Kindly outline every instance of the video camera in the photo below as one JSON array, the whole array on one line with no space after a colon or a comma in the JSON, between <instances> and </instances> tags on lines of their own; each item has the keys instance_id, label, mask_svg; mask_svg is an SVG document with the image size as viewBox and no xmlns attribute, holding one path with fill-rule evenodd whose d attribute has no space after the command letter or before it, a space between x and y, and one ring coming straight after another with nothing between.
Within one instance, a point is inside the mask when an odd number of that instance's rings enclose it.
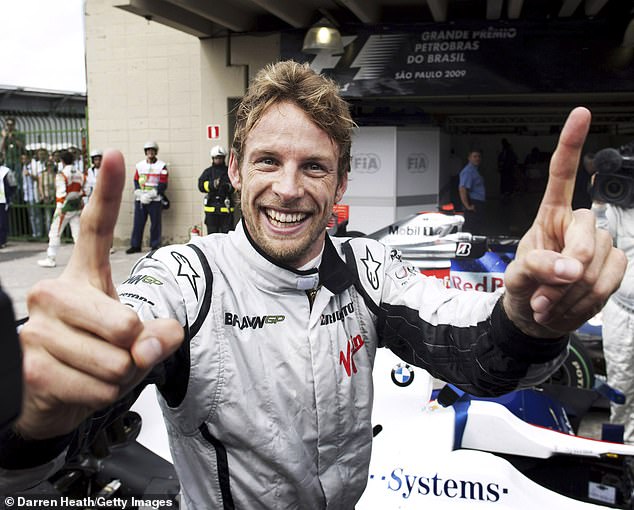
<instances>
[{"instance_id":1,"label":"video camera","mask_svg":"<svg viewBox=\"0 0 634 510\"><path fill-rule=\"evenodd\" d=\"M603 149L596 153L592 163L596 172L594 183L592 187L592 199L616 205L625 208L634 208L634 144L628 144L617 149L613 148Z\"/></svg>"}]
</instances>

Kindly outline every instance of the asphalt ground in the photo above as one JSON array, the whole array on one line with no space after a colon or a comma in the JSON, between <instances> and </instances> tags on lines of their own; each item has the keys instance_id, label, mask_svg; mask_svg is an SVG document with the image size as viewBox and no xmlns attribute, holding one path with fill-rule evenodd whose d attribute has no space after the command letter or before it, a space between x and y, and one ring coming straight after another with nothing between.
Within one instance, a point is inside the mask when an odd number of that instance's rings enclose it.
<instances>
[{"instance_id":1,"label":"asphalt ground","mask_svg":"<svg viewBox=\"0 0 634 510\"><path fill-rule=\"evenodd\" d=\"M70 243L65 243L60 246L57 257L57 268L43 268L37 265L38 260L46 257L47 244L40 242L21 242L9 241L4 249L0 249L0 284L13 301L16 318L21 318L28 315L26 303L26 297L29 289L37 282L43 279L54 278L60 275L68 263L74 245ZM111 254L110 258L112 269L113 280L116 286L125 280L131 269L142 253L127 255L124 249L120 249Z\"/></svg>"}]
</instances>

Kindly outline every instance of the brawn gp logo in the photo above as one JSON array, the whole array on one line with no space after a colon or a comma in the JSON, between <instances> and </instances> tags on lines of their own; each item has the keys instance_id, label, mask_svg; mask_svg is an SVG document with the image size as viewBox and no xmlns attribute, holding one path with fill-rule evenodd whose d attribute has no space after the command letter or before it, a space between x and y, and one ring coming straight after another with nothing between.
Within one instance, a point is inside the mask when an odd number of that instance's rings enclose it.
<instances>
[{"instance_id":1,"label":"brawn gp logo","mask_svg":"<svg viewBox=\"0 0 634 510\"><path fill-rule=\"evenodd\" d=\"M266 324L276 324L285 320L285 315L276 315L250 316L239 317L238 315L230 313L225 313L225 325L237 327L241 330L247 328L253 328L251 329L261 328Z\"/></svg>"},{"instance_id":2,"label":"brawn gp logo","mask_svg":"<svg viewBox=\"0 0 634 510\"><path fill-rule=\"evenodd\" d=\"M152 276L148 275L133 275L128 278L123 284L133 284L135 285L139 283L152 284L159 285L163 285L162 281Z\"/></svg>"}]
</instances>

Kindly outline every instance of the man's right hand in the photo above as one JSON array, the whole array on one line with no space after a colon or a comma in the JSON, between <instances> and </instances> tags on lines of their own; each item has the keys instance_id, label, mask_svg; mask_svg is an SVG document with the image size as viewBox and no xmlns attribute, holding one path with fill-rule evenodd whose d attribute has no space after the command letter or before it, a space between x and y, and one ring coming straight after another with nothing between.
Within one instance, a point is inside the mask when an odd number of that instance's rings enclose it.
<instances>
[{"instance_id":1,"label":"man's right hand","mask_svg":"<svg viewBox=\"0 0 634 510\"><path fill-rule=\"evenodd\" d=\"M94 412L118 400L142 380L152 367L167 357L179 347L183 340L182 326L174 319L160 319L142 322L133 311L119 302L112 279L109 255L124 186L125 170L123 157L118 151L107 151L104 155L95 190L81 217L80 235L68 265L58 279L40 281L28 292L27 303L30 318L20 333L22 347L25 388L22 414L14 427L25 439L45 439L69 433Z\"/></svg>"}]
</instances>

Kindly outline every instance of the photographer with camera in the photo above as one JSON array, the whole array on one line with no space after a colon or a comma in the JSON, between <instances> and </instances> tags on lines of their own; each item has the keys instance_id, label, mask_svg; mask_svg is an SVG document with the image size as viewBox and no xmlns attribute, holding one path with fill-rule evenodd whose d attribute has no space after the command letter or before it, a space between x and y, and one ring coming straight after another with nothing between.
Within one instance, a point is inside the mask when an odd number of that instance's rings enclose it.
<instances>
[{"instance_id":1,"label":"photographer with camera","mask_svg":"<svg viewBox=\"0 0 634 510\"><path fill-rule=\"evenodd\" d=\"M608 383L625 394L626 400L624 404L611 403L610 422L624 425L624 443L634 444L634 380L631 375L634 368L634 142L617 150L612 148L604 149L598 152L593 159L593 165L595 172L592 177L592 210L597 218L597 226L609 231L613 238L615 246L624 252L628 261L626 272L620 287L611 297L603 309L602 318L603 347L607 371Z\"/></svg>"}]
</instances>

